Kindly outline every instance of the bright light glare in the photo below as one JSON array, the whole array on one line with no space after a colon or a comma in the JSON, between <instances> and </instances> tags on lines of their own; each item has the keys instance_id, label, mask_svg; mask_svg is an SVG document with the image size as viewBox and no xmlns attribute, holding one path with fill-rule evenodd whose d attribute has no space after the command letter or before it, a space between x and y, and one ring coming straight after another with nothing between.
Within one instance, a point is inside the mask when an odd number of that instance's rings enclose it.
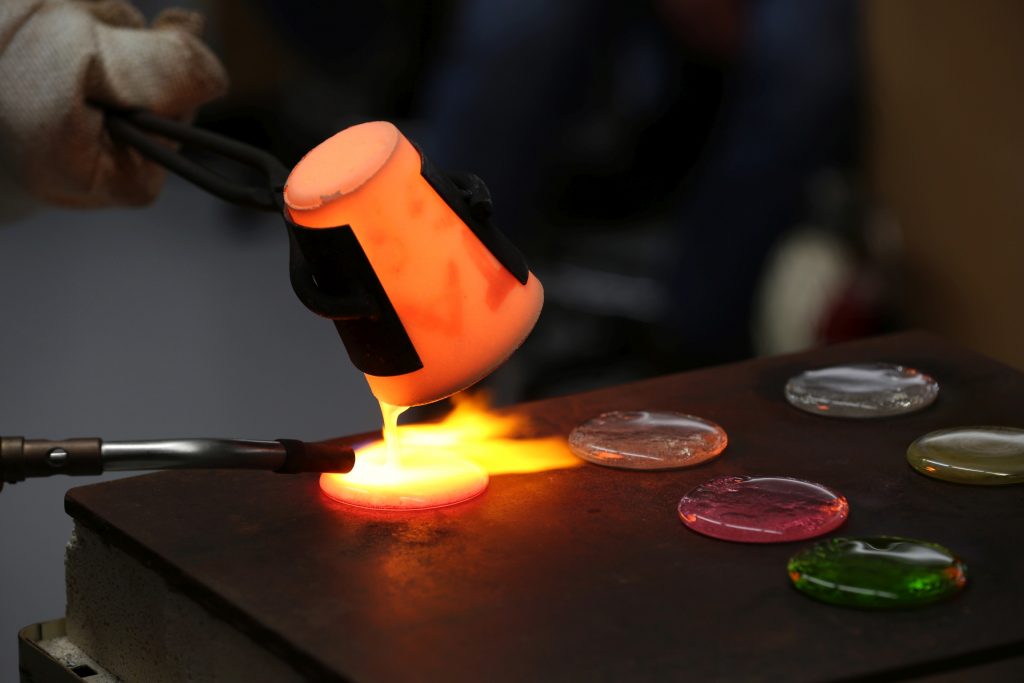
<instances>
[{"instance_id":1,"label":"bright light glare","mask_svg":"<svg viewBox=\"0 0 1024 683\"><path fill-rule=\"evenodd\" d=\"M332 498L357 506L386 509L418 509L438 507L465 501L481 493L487 486L488 474L530 473L578 466L582 462L572 454L564 437L516 438L529 430L529 419L517 413L496 414L489 412L486 397L460 394L454 397L455 409L438 423L407 425L400 427L401 468L388 465L387 450L383 441L374 442L358 450L355 467L348 474L323 474L320 481L321 487Z\"/></svg>"}]
</instances>

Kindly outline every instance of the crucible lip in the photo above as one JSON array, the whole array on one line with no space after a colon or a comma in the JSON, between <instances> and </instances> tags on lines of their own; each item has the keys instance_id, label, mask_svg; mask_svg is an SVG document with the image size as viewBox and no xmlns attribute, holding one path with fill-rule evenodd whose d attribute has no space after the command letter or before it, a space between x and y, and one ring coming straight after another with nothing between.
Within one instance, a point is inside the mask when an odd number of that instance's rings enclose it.
<instances>
[{"instance_id":1,"label":"crucible lip","mask_svg":"<svg viewBox=\"0 0 1024 683\"><path fill-rule=\"evenodd\" d=\"M384 121L373 121L346 128L318 145L301 159L290 174L284 190L284 200L289 209L296 211L312 211L357 191L377 175L392 157L402 136L392 123Z\"/></svg>"}]
</instances>

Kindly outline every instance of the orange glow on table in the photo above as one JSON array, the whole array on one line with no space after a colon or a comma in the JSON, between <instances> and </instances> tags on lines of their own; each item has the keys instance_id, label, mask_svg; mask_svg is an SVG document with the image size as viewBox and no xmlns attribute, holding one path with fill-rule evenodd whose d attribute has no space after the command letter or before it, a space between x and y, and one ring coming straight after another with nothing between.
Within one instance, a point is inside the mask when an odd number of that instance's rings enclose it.
<instances>
[{"instance_id":1,"label":"orange glow on table","mask_svg":"<svg viewBox=\"0 0 1024 683\"><path fill-rule=\"evenodd\" d=\"M389 462L387 448L383 441L377 441L357 450L355 467L347 474L324 473L320 480L321 489L335 500L363 507L400 510L432 508L463 502L483 492L487 485L489 475L538 472L579 466L582 462L572 454L563 437L520 438L529 428L529 418L512 412L499 414L488 412L487 401L479 396L457 395L454 410L438 423L406 425L399 428L401 453L399 466Z\"/></svg>"}]
</instances>

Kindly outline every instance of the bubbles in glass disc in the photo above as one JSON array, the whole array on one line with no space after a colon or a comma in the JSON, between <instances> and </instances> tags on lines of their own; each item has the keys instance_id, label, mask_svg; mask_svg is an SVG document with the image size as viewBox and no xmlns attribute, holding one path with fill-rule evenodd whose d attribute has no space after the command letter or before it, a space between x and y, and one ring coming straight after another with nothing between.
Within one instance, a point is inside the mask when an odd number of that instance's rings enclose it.
<instances>
[{"instance_id":1,"label":"bubbles in glass disc","mask_svg":"<svg viewBox=\"0 0 1024 683\"><path fill-rule=\"evenodd\" d=\"M700 463L715 457L725 449L728 439L724 429L711 421L682 413L641 411L617 411L603 414L579 425L569 434L569 446L576 455L592 463L618 468L640 470L656 470L686 467Z\"/></svg>"},{"instance_id":2,"label":"bubbles in glass disc","mask_svg":"<svg viewBox=\"0 0 1024 683\"><path fill-rule=\"evenodd\" d=\"M772 543L802 540L822 535L839 527L847 519L849 507L846 497L820 484L788 477L766 476L723 476L704 482L683 497L678 506L679 517L688 528L705 535L725 540L750 543Z\"/></svg>"},{"instance_id":3,"label":"bubbles in glass disc","mask_svg":"<svg viewBox=\"0 0 1024 683\"><path fill-rule=\"evenodd\" d=\"M804 411L828 417L855 418L883 417L914 412L929 406L937 398L939 386L934 378L915 369L893 364L879 363L865 363L833 366L807 371L793 377L786 383L785 394L788 403Z\"/></svg>"}]
</instances>

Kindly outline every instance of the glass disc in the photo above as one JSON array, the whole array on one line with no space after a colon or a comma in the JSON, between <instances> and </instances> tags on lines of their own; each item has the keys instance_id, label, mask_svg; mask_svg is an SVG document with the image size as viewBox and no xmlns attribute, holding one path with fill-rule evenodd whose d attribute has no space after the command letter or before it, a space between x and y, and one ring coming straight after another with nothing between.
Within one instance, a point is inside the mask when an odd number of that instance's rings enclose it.
<instances>
[{"instance_id":1,"label":"glass disc","mask_svg":"<svg viewBox=\"0 0 1024 683\"><path fill-rule=\"evenodd\" d=\"M866 608L900 608L921 606L947 598L959 592L966 583L966 567L960 559L945 547L930 542L894 537L869 537L865 538L835 538L823 540L796 554L789 560L788 569L791 581L798 590L815 599L834 604Z\"/></svg>"},{"instance_id":2,"label":"glass disc","mask_svg":"<svg viewBox=\"0 0 1024 683\"><path fill-rule=\"evenodd\" d=\"M568 442L572 451L583 459L596 464L618 468L640 470L657 470L687 467L710 459L718 455L725 449L728 439L724 429L711 421L682 413L642 411L617 411L602 414L579 425L570 434Z\"/></svg>"},{"instance_id":3,"label":"glass disc","mask_svg":"<svg viewBox=\"0 0 1024 683\"><path fill-rule=\"evenodd\" d=\"M788 403L804 411L829 417L856 418L884 417L918 411L933 403L938 394L939 385L932 377L915 369L887 363L865 363L833 366L807 371L793 377L786 383L785 394Z\"/></svg>"},{"instance_id":4,"label":"glass disc","mask_svg":"<svg viewBox=\"0 0 1024 683\"><path fill-rule=\"evenodd\" d=\"M907 452L907 460L912 467L923 474L934 478L957 483L980 485L1004 485L1024 482L1024 430L1010 427L980 426L945 429L932 432L920 437L911 444Z\"/></svg>"},{"instance_id":5,"label":"glass disc","mask_svg":"<svg viewBox=\"0 0 1024 683\"><path fill-rule=\"evenodd\" d=\"M462 459L438 457L435 452L429 457L415 453L403 453L400 467L391 464L384 449L375 449L365 453L357 452L356 463L352 471L344 474L324 473L320 479L321 489L330 497L340 502L359 507L390 510L415 510L435 508L461 503L477 496L485 490L489 481L487 472L474 463Z\"/></svg>"},{"instance_id":6,"label":"glass disc","mask_svg":"<svg viewBox=\"0 0 1024 683\"><path fill-rule=\"evenodd\" d=\"M820 484L788 477L723 476L704 482L683 497L678 506L679 519L690 529L712 537L730 541L752 543L772 543L802 540L822 535L839 527L847 519L849 506L845 497Z\"/></svg>"}]
</instances>

